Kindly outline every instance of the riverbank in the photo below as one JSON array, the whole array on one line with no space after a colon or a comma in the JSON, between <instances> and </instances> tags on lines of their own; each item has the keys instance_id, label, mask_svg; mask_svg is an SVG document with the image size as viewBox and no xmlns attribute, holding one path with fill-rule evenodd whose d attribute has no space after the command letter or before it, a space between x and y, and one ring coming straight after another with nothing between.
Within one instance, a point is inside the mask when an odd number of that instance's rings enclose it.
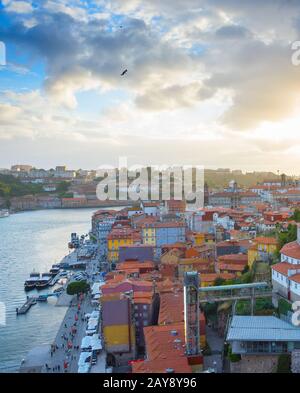
<instances>
[{"instance_id":1,"label":"riverbank","mask_svg":"<svg viewBox=\"0 0 300 393\"><path fill-rule=\"evenodd\" d=\"M126 207L134 205L134 201L101 201L97 199L77 198L60 198L56 196L48 196L31 195L25 196L12 198L9 202L11 206L9 208L10 212L31 211L47 210L58 209L89 209L93 208L97 209L106 208L119 208Z\"/></svg>"},{"instance_id":2,"label":"riverbank","mask_svg":"<svg viewBox=\"0 0 300 393\"><path fill-rule=\"evenodd\" d=\"M21 306L26 299L27 294L24 290L24 283L32 271L41 272L49 271L52 265L59 262L68 251L67 245L69 241L71 232L88 233L92 215L97 209L59 209L24 212L20 214L14 214L7 218L0 219L0 234L2 247L0 247L0 273L2 278L0 284L0 300L6 307L6 325L0 325L0 372L10 372L18 369L22 360L32 348L54 340L66 312L66 307L55 307L55 298L49 298L48 302L39 302L25 315L16 316L16 308ZM34 290L29 295L35 295L49 292L49 288L38 292Z\"/></svg>"},{"instance_id":3,"label":"riverbank","mask_svg":"<svg viewBox=\"0 0 300 393\"><path fill-rule=\"evenodd\" d=\"M71 275L68 281L64 286L64 291L59 297L56 306L68 306L64 317L57 332L55 339L46 346L40 346L31 349L19 368L21 373L37 372L48 373L78 373L78 363L81 352L81 344L82 340L86 335L87 322L85 316L95 310L99 310L99 304L93 304L90 293L86 294L81 297L66 295L66 289L69 282L73 281L73 276ZM86 268L87 278L91 288L94 282L98 280L99 264L99 257L95 248L96 253L90 258L86 260ZM71 265L79 263L78 257L80 248L67 255L61 261L62 265L68 263ZM106 358L105 351L102 350L99 359L91 368L95 367L100 372L105 372L106 364Z\"/></svg>"}]
</instances>

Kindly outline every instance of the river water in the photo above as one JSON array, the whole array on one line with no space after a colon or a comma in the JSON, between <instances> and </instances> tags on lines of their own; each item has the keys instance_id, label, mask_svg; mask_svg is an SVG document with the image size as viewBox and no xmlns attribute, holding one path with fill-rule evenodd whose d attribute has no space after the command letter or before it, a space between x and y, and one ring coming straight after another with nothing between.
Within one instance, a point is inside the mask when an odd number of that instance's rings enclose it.
<instances>
[{"instance_id":1,"label":"river water","mask_svg":"<svg viewBox=\"0 0 300 393\"><path fill-rule=\"evenodd\" d=\"M48 303L39 303L35 305L24 315L16 316L16 308L21 306L27 298L24 289L24 282L32 271L41 272L48 272L53 263L58 263L68 252L67 244L69 240L71 232L76 232L81 235L86 233L90 230L92 213L97 209L71 209L69 210L49 210L17 213L7 218L0 218L0 312L5 308L6 321L3 321L3 313L0 317L0 372L15 371L19 366L21 361L32 347L53 341L66 311L66 307L54 307L54 299L49 298Z\"/></svg>"}]
</instances>

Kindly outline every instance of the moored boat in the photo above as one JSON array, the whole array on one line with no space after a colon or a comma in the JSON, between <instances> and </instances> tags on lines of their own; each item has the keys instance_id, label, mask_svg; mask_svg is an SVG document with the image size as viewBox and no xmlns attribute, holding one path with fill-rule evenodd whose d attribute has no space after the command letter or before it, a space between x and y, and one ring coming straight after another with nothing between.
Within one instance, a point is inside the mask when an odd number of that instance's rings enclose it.
<instances>
[{"instance_id":1,"label":"moored boat","mask_svg":"<svg viewBox=\"0 0 300 393\"><path fill-rule=\"evenodd\" d=\"M52 275L49 273L42 273L41 277L39 279L36 284L36 288L39 289L43 289L49 286L50 283L52 279Z\"/></svg>"},{"instance_id":2,"label":"moored boat","mask_svg":"<svg viewBox=\"0 0 300 393\"><path fill-rule=\"evenodd\" d=\"M32 272L30 275L29 279L26 280L24 284L24 289L27 291L31 290L35 288L40 278L40 273Z\"/></svg>"},{"instance_id":3,"label":"moored boat","mask_svg":"<svg viewBox=\"0 0 300 393\"><path fill-rule=\"evenodd\" d=\"M50 273L53 277L54 276L58 274L60 270L60 266L58 265L52 265L52 268L50 269Z\"/></svg>"}]
</instances>

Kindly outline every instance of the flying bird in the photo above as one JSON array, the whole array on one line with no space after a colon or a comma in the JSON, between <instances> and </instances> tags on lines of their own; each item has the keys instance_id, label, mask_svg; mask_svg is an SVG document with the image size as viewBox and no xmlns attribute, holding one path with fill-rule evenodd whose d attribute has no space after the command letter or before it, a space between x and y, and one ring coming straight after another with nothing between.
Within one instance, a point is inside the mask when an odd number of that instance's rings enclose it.
<instances>
[{"instance_id":1,"label":"flying bird","mask_svg":"<svg viewBox=\"0 0 300 393\"><path fill-rule=\"evenodd\" d=\"M128 71L126 68L121 74L121 76L124 76Z\"/></svg>"}]
</instances>

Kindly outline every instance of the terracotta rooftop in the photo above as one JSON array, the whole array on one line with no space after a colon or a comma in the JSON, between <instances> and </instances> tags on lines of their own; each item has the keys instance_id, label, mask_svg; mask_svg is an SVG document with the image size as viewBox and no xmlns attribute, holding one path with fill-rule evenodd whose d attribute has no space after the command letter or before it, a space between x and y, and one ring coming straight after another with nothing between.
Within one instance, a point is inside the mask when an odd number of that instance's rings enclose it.
<instances>
[{"instance_id":1,"label":"terracotta rooftop","mask_svg":"<svg viewBox=\"0 0 300 393\"><path fill-rule=\"evenodd\" d=\"M220 262L227 263L233 264L231 263L242 264L247 264L248 260L248 256L245 254L226 254L228 255L223 255L218 257L218 261Z\"/></svg>"},{"instance_id":2,"label":"terracotta rooftop","mask_svg":"<svg viewBox=\"0 0 300 393\"><path fill-rule=\"evenodd\" d=\"M253 239L254 242L262 244L277 245L278 243L277 239L276 239L272 237L257 237Z\"/></svg>"},{"instance_id":3,"label":"terracotta rooftop","mask_svg":"<svg viewBox=\"0 0 300 393\"><path fill-rule=\"evenodd\" d=\"M279 273L285 276L288 276L288 271L291 270L297 270L297 268L300 272L300 265L297 265L286 262L280 262L271 266L271 269L274 270Z\"/></svg>"},{"instance_id":4,"label":"terracotta rooftop","mask_svg":"<svg viewBox=\"0 0 300 393\"><path fill-rule=\"evenodd\" d=\"M300 245L295 241L293 242L287 243L288 244L284 245L280 251L283 254L289 257L295 258L296 259L300 259Z\"/></svg>"},{"instance_id":5,"label":"terracotta rooftop","mask_svg":"<svg viewBox=\"0 0 300 393\"><path fill-rule=\"evenodd\" d=\"M219 269L222 270L227 270L231 271L242 272L244 269L246 267L242 264L243 265L237 264L231 264L219 263L218 266Z\"/></svg>"},{"instance_id":6,"label":"terracotta rooftop","mask_svg":"<svg viewBox=\"0 0 300 393\"><path fill-rule=\"evenodd\" d=\"M188 363L187 358L183 356L174 358L168 357L166 359L146 360L132 364L132 372L135 373L168 373L167 369L171 369L174 370L174 373L182 373L186 374L188 373L192 373L191 367Z\"/></svg>"},{"instance_id":7,"label":"terracotta rooftop","mask_svg":"<svg viewBox=\"0 0 300 393\"><path fill-rule=\"evenodd\" d=\"M290 280L300 284L300 274L298 273L294 275L288 278L290 279Z\"/></svg>"},{"instance_id":8,"label":"terracotta rooftop","mask_svg":"<svg viewBox=\"0 0 300 393\"><path fill-rule=\"evenodd\" d=\"M144 332L147 356L147 360L131 364L133 373L152 373L156 372L161 373L166 372L166 368L172 368L175 373L191 373L192 371L191 366L188 365L188 361L185 355L185 349L184 326L184 323L175 324L163 326L156 326L144 327Z\"/></svg>"}]
</instances>

